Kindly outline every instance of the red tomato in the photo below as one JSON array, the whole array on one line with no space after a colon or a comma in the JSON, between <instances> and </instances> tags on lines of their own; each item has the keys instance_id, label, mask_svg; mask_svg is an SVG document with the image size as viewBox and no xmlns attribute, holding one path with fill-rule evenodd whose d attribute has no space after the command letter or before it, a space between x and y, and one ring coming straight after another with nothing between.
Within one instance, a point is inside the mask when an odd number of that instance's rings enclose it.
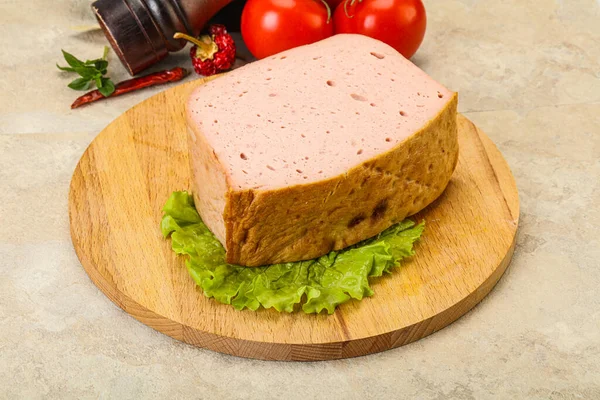
<instances>
[{"instance_id":1,"label":"red tomato","mask_svg":"<svg viewBox=\"0 0 600 400\"><path fill-rule=\"evenodd\" d=\"M316 42L333 35L333 21L328 21L327 9L323 3L318 0L248 0L242 13L241 22L241 30L243 38L249 50L256 58L261 59L288 49Z\"/></svg>"},{"instance_id":2,"label":"red tomato","mask_svg":"<svg viewBox=\"0 0 600 400\"><path fill-rule=\"evenodd\" d=\"M426 26L426 12L421 0L356 0L353 5L350 0L346 0L337 7L334 14L335 33L356 33L365 35L382 41L394 48L407 58L411 57L418 49L424 37Z\"/></svg>"}]
</instances>

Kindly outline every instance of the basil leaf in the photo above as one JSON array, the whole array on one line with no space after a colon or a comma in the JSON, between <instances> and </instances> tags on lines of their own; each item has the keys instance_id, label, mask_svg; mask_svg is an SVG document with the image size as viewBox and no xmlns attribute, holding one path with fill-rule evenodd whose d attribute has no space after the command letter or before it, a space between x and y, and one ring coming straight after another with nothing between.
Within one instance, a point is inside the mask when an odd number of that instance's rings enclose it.
<instances>
[{"instance_id":1,"label":"basil leaf","mask_svg":"<svg viewBox=\"0 0 600 400\"><path fill-rule=\"evenodd\" d=\"M63 50L61 50L66 61L72 68L79 67L86 65L84 63L71 54Z\"/></svg>"},{"instance_id":2,"label":"basil leaf","mask_svg":"<svg viewBox=\"0 0 600 400\"><path fill-rule=\"evenodd\" d=\"M101 78L102 82L102 86L98 88L101 94L105 97L107 97L113 94L115 90L115 86L113 82L108 78Z\"/></svg>"},{"instance_id":3,"label":"basil leaf","mask_svg":"<svg viewBox=\"0 0 600 400\"><path fill-rule=\"evenodd\" d=\"M108 65L108 61L104 60L95 60L93 63L93 64L97 70L102 72L104 74L106 73L106 69Z\"/></svg>"},{"instance_id":4,"label":"basil leaf","mask_svg":"<svg viewBox=\"0 0 600 400\"><path fill-rule=\"evenodd\" d=\"M94 67L80 66L78 67L74 67L73 70L82 77L88 79L88 80L92 80L95 76L98 73Z\"/></svg>"},{"instance_id":5,"label":"basil leaf","mask_svg":"<svg viewBox=\"0 0 600 400\"><path fill-rule=\"evenodd\" d=\"M109 78L104 76L107 72L108 63L107 59L108 47L105 45L104 50L103 57L91 60L81 61L71 54L63 50L61 50L65 59L69 66L63 67L57 64L57 68L63 71L74 72L81 76L81 78L76 79L67 86L76 90L85 90L89 88L92 83L95 83L99 91L106 97L111 95L115 90L115 86Z\"/></svg>"},{"instance_id":6,"label":"basil leaf","mask_svg":"<svg viewBox=\"0 0 600 400\"><path fill-rule=\"evenodd\" d=\"M86 90L88 89L90 85L90 81L88 79L84 78L77 78L70 83L69 82L68 87L75 90Z\"/></svg>"},{"instance_id":7,"label":"basil leaf","mask_svg":"<svg viewBox=\"0 0 600 400\"><path fill-rule=\"evenodd\" d=\"M75 72L75 69L71 67L61 67L60 65L56 64L57 68L63 71L71 72Z\"/></svg>"}]
</instances>

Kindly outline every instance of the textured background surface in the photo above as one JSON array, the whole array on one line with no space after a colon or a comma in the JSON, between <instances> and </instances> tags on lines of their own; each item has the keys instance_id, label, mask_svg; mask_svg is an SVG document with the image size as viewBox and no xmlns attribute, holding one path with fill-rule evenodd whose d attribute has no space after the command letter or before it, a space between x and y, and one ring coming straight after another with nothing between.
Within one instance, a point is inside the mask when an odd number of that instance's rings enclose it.
<instances>
[{"instance_id":1,"label":"textured background surface","mask_svg":"<svg viewBox=\"0 0 600 400\"><path fill-rule=\"evenodd\" d=\"M305 364L260 362L221 355L179 343L142 325L113 305L88 279L75 256L69 236L67 209L68 184L77 160L97 133L124 110L165 87L152 89L72 111L67 107L77 95L65 87L70 79L54 69L62 48L82 57L97 58L105 41L100 31L78 32L79 27L95 24L86 0L0 0L0 88L0 398L198 398L202 399L297 398L361 399L378 398L469 399L473 398L600 399L600 21L600 3L596 0L504 0L425 0L429 22L425 43L413 60L433 76L460 94L460 110L477 124L497 143L513 170L521 196L521 225L514 261L494 291L478 307L451 326L423 340L395 350L356 359ZM184 51L154 69L175 65L189 65ZM111 74L119 81L127 76L112 53Z\"/></svg>"}]
</instances>

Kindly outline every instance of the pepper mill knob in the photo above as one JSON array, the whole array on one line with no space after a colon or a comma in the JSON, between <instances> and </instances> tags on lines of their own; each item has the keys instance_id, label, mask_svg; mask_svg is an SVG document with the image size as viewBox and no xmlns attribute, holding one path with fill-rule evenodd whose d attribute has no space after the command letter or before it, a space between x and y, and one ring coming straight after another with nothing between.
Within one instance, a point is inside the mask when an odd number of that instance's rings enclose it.
<instances>
[{"instance_id":1,"label":"pepper mill knob","mask_svg":"<svg viewBox=\"0 0 600 400\"><path fill-rule=\"evenodd\" d=\"M186 42L180 39L173 39L174 32L183 32L192 36L197 36L206 23L222 8L232 0L98 0L92 3L92 8L105 35L121 61L132 76L166 57L168 53L180 50L185 46Z\"/></svg>"}]
</instances>

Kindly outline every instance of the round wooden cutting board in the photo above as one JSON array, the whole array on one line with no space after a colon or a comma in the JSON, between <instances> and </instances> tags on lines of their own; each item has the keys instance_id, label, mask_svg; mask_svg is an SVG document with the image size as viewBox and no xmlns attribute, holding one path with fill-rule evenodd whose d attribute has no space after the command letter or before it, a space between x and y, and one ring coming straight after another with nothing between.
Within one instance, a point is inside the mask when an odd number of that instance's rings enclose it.
<instances>
[{"instance_id":1,"label":"round wooden cutting board","mask_svg":"<svg viewBox=\"0 0 600 400\"><path fill-rule=\"evenodd\" d=\"M187 142L183 104L189 92L203 81L199 80L163 92L130 109L101 132L82 156L72 178L69 200L71 235L79 259L93 282L116 304L139 321L171 337L194 345L237 356L273 360L324 360L358 356L394 348L422 338L446 326L470 310L493 288L509 264L514 248L519 212L518 195L513 177L505 161L493 143L466 118L458 116L460 151L458 166L446 191L433 204L413 218L428 222L422 239L416 246L416 255L391 275L373 280L374 295L361 301L352 301L340 306L333 315L285 314L272 310L240 311L207 298L196 288L184 265L184 258L170 250L170 240L163 239L159 227L164 203L173 191L190 189Z\"/></svg>"}]
</instances>

